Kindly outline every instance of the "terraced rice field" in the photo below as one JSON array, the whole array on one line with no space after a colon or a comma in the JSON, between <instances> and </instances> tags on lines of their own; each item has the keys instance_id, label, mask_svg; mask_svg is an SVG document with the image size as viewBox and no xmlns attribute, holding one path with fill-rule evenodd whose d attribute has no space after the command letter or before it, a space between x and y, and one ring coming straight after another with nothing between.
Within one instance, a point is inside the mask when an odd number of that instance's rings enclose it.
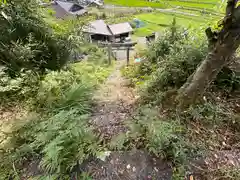
<instances>
[{"instance_id":1,"label":"terraced rice field","mask_svg":"<svg viewBox=\"0 0 240 180\"><path fill-rule=\"evenodd\" d=\"M177 24L178 25L182 27L191 28L197 28L202 27L204 28L210 25L210 23L221 17L214 15L209 15L199 14L198 12L184 11L177 11L173 12L169 11L171 12L157 12L140 14L135 16L138 19L145 23L145 26L138 29L136 29L135 34L137 36L145 36L152 33L153 32L159 32L163 30L171 24L174 17L176 18ZM180 13L175 13L178 12ZM186 14L181 14L184 13Z\"/></svg>"},{"instance_id":2,"label":"terraced rice field","mask_svg":"<svg viewBox=\"0 0 240 180\"><path fill-rule=\"evenodd\" d=\"M206 22L207 21L194 17L193 17L181 15L176 16L176 15L168 13L148 13L146 14L142 14L135 16L146 24L145 25L145 26L136 30L135 33L135 35L139 36L143 36L153 33L151 32L161 31L163 30L170 25L174 17L176 17L177 23L178 25L183 26L188 28L191 27L197 27L205 24Z\"/></svg>"},{"instance_id":3,"label":"terraced rice field","mask_svg":"<svg viewBox=\"0 0 240 180\"><path fill-rule=\"evenodd\" d=\"M151 7L155 9L155 11L151 13L146 13L137 15L134 17L144 22L145 26L136 30L135 33L136 36L144 36L149 34L153 32L157 32L161 31L165 28L170 25L175 16L177 20L177 24L183 27L190 28L188 27L196 28L201 27L205 27L215 20L221 18L221 8L224 8L220 5L227 4L222 0L162 0L149 2L148 0L105 0L105 4L110 4L118 6L141 7Z\"/></svg>"},{"instance_id":4,"label":"terraced rice field","mask_svg":"<svg viewBox=\"0 0 240 180\"><path fill-rule=\"evenodd\" d=\"M105 0L106 5L107 4L111 4L124 6L137 7L144 7L163 8L167 8L174 7L178 6L188 8L188 7L193 8L207 9L211 9L217 5L221 4L222 1L220 0L162 0L157 1L139 0Z\"/></svg>"}]
</instances>

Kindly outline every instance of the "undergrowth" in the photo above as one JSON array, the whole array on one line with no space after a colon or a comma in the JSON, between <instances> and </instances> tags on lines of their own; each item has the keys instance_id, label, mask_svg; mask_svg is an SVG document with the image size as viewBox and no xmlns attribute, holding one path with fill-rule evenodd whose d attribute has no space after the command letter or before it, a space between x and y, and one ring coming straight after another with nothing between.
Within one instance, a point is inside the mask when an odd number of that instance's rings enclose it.
<instances>
[{"instance_id":1,"label":"undergrowth","mask_svg":"<svg viewBox=\"0 0 240 180\"><path fill-rule=\"evenodd\" d=\"M206 57L208 50L205 37L202 35L197 35L190 31L186 34L187 31L177 30L173 37L173 33L167 31L164 35L159 38L156 42L151 44L147 50L139 53L143 60L140 64L134 64L121 70L123 75L129 79L132 86L136 86L140 90L141 98L146 103L153 102L159 104L164 100L168 98L168 92L177 91L186 81L188 77L192 74L202 60ZM227 67L225 67L219 74L213 84L215 86L219 89L223 90L228 94L238 90L240 86L239 76L234 71Z\"/></svg>"},{"instance_id":2,"label":"undergrowth","mask_svg":"<svg viewBox=\"0 0 240 180\"><path fill-rule=\"evenodd\" d=\"M47 174L56 176L58 178L65 178L69 176L75 166L91 156L95 156L101 149L100 143L97 137L89 126L88 121L91 112L92 100L91 102L92 93L96 88L100 84L105 80L112 68L105 65L95 65L91 62L82 62L69 65L66 69L57 72L51 71L45 76L36 80L37 84L26 81L29 84L21 84L22 80L20 82L20 86L17 90L21 95L26 87L33 91L24 99L29 110L38 112L37 116L29 120L25 119L13 126L12 132L8 134L8 139L7 143L3 144L3 151L1 155L3 158L3 163L1 163L1 169L0 173L1 177L8 178L12 176L16 178L18 174L23 174L28 172L23 172L21 166L32 161L36 161L40 158L40 168L38 171L43 173L43 176ZM19 94L9 94L17 99ZM14 87L10 86L14 93ZM16 168L13 168L13 163ZM28 76L27 79L32 77ZM6 86L10 84L5 84Z\"/></svg>"},{"instance_id":3,"label":"undergrowth","mask_svg":"<svg viewBox=\"0 0 240 180\"><path fill-rule=\"evenodd\" d=\"M210 178L214 179L215 180L217 176L218 177L221 177L221 180L236 180L240 179L240 177L239 168L222 168L211 172L212 176Z\"/></svg>"},{"instance_id":4,"label":"undergrowth","mask_svg":"<svg viewBox=\"0 0 240 180\"><path fill-rule=\"evenodd\" d=\"M174 107L174 100L178 90L186 81L189 76L194 72L197 67L206 56L208 51L206 40L202 35L196 35L196 33L189 32L187 34L177 31L175 38L170 36L174 34L168 32L162 36L144 52L140 52L143 61L139 64L132 65L122 70L123 75L131 80L131 86L137 87L141 96L139 101L141 106L136 114L132 117L129 132L125 135L118 136L114 141L117 141L120 148L128 146L133 147L144 148L158 156L164 157L167 161L171 161L174 165L174 174L173 178L177 180L183 179L186 172L190 168L190 163L194 158L199 157L203 159L208 155L209 151L218 151L239 148L235 145L240 142L239 126L239 110L238 105L239 101L236 97L240 87L239 75L228 67L224 67L198 104L193 105L184 111L180 111ZM203 172L208 172L208 177L223 179L227 177L230 179L238 179L238 175L235 170L227 169L223 169L214 173L215 177L211 176L211 172L207 170ZM142 106L146 104L149 108Z\"/></svg>"},{"instance_id":5,"label":"undergrowth","mask_svg":"<svg viewBox=\"0 0 240 180\"><path fill-rule=\"evenodd\" d=\"M216 101L211 99L207 99L201 104L192 106L182 112L176 111L176 109L167 109L150 105L141 106L130 118L126 125L128 128L128 132L115 136L112 140L109 147L114 150L118 150L145 149L151 154L173 164L173 180L180 180L184 179L187 172L192 171L195 166L192 166L196 159L200 159L199 163L201 163L208 154L211 151L215 152L237 148L240 141L239 126L240 116L233 111L232 106L221 100ZM229 168L219 167L219 169L203 169L203 171L198 170L197 175L208 179L209 177L226 179L227 176L232 180L237 180L239 176L237 172L238 166L234 169ZM197 166L203 164L194 164Z\"/></svg>"},{"instance_id":6,"label":"undergrowth","mask_svg":"<svg viewBox=\"0 0 240 180\"><path fill-rule=\"evenodd\" d=\"M108 65L105 50L85 42L84 37L80 29L92 17L80 19L56 20L51 12L44 8L39 8L38 4L35 0L25 1L14 0L1 5L0 27L4 27L4 30L0 37L1 41L0 59L1 63L0 70L0 95L1 117L14 113L7 109L21 106L26 111L24 115L19 118L14 114L11 118L15 118L9 126L7 133L1 125L8 122L1 122L0 137L0 157L1 161L0 168L0 179L27 179L33 176L31 171L35 171L31 168L31 163L37 163L38 167L35 169L42 179L69 179L70 175L77 165L92 156L95 156L102 148L99 144L99 140L92 130L88 123L88 120L92 110L92 94L97 87L108 77L113 67ZM82 62L75 62L84 57Z\"/></svg>"},{"instance_id":7,"label":"undergrowth","mask_svg":"<svg viewBox=\"0 0 240 180\"><path fill-rule=\"evenodd\" d=\"M191 156L194 151L194 148L186 148L191 147L190 143L185 140L184 138L186 131L185 127L181 125L180 120L172 117L163 116L159 115L158 109L150 106L146 106L140 108L135 114L133 119L127 123L129 130L126 134L122 134L114 138L112 142L111 146L120 149L124 148L128 149L135 148L145 148L151 153L155 155L164 159L170 160L174 163L182 163Z\"/></svg>"}]
</instances>

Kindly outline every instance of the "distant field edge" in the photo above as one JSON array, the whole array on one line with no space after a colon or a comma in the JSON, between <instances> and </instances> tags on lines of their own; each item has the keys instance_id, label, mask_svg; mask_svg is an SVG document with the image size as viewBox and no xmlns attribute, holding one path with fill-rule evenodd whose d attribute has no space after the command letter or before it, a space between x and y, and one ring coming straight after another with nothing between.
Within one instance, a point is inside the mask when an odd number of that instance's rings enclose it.
<instances>
[{"instance_id":1,"label":"distant field edge","mask_svg":"<svg viewBox=\"0 0 240 180\"><path fill-rule=\"evenodd\" d=\"M187 0L177 0L180 2L192 3L199 4L204 4L217 5L218 3L217 2L213 2L201 1ZM171 1L170 0L170 2L171 2Z\"/></svg>"},{"instance_id":2,"label":"distant field edge","mask_svg":"<svg viewBox=\"0 0 240 180\"><path fill-rule=\"evenodd\" d=\"M104 0L105 4L115 5L118 6L135 7L144 7L161 8L168 8L167 4L159 2L151 2L140 0Z\"/></svg>"},{"instance_id":3,"label":"distant field edge","mask_svg":"<svg viewBox=\"0 0 240 180\"><path fill-rule=\"evenodd\" d=\"M189 1L185 0L181 1L182 0L176 1L177 0L169 1L155 2L151 2L143 0L105 0L105 4L107 4L121 7L126 7L145 8L149 8L147 7L164 9L169 8L177 8L175 7L182 8L197 9L201 11L201 10L210 11L214 11L213 8L216 4L217 3L210 3L194 1Z\"/></svg>"}]
</instances>

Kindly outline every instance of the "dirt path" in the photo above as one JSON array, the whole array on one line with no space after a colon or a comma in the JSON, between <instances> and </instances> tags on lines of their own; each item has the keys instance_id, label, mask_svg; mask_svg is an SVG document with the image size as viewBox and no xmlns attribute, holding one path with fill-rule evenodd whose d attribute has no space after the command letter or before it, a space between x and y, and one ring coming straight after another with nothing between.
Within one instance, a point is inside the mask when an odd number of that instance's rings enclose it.
<instances>
[{"instance_id":1,"label":"dirt path","mask_svg":"<svg viewBox=\"0 0 240 180\"><path fill-rule=\"evenodd\" d=\"M103 137L108 139L115 135L116 135L127 130L124 125L124 121L128 118L130 112L132 111L134 102L137 98L133 89L126 87L126 81L121 75L120 69L125 63L125 61L117 61L116 68L112 74L102 86L99 89L95 94L93 98L96 104L92 118L91 117L91 122L95 127L103 136Z\"/></svg>"},{"instance_id":2,"label":"dirt path","mask_svg":"<svg viewBox=\"0 0 240 180\"><path fill-rule=\"evenodd\" d=\"M108 152L109 156L104 160L96 159L88 160L79 167L80 171L89 173L94 180L147 180L155 179L158 180L170 180L172 175L172 170L170 164L167 163L158 158L151 155L146 150L133 150L129 151L120 151ZM126 86L126 80L121 75L120 69L125 63L125 61L119 61L116 65L116 69L106 82L99 89L96 93L93 98L96 103L93 115L90 122L105 140L110 140L114 136L127 131L127 129L124 124L133 110L134 109L133 105L137 98L136 94L133 89Z\"/></svg>"},{"instance_id":3,"label":"dirt path","mask_svg":"<svg viewBox=\"0 0 240 180\"><path fill-rule=\"evenodd\" d=\"M102 136L105 140L109 140L114 136L127 131L127 129L124 125L124 121L127 120L130 115L134 110L134 104L138 97L133 89L126 86L126 80L121 75L120 68L125 65L125 61L120 61L116 63L116 68L112 74L107 80L99 89L95 94L93 98L96 103L93 115L91 121L95 128ZM146 150L131 150L133 151L121 152L110 152L110 155L103 161L99 159L92 160L85 165L87 166L81 167L82 171L89 172L94 179L103 180L119 179L124 180L143 180L147 179L168 180L172 179L172 169L170 164L158 158L151 155ZM202 159L198 162L190 162L191 170L197 180L202 180L202 176L198 177L199 171L200 169L205 168L208 172L212 168L217 169L221 167L239 167L240 161L239 152L224 151L212 154L209 154L206 158Z\"/></svg>"}]
</instances>

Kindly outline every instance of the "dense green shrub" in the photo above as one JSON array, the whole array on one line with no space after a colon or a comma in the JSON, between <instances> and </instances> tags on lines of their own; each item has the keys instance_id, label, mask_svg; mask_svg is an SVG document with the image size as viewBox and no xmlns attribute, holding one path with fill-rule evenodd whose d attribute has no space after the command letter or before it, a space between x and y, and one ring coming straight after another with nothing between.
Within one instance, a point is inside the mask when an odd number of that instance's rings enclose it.
<instances>
[{"instance_id":1,"label":"dense green shrub","mask_svg":"<svg viewBox=\"0 0 240 180\"><path fill-rule=\"evenodd\" d=\"M150 101L161 102L168 93L168 91L177 90L184 84L189 76L195 71L197 67L202 61L207 56L208 50L205 38L191 33L185 38L175 40L173 44L170 43L172 39L164 38L164 37L150 47L146 53L146 58L144 62L138 66L131 68L131 67L123 72L135 83L140 84L144 84L141 86L142 98L148 102ZM240 76L238 75L227 67L224 67L217 77L213 84L216 87L228 92L232 92L240 88L239 80Z\"/></svg>"},{"instance_id":2,"label":"dense green shrub","mask_svg":"<svg viewBox=\"0 0 240 180\"><path fill-rule=\"evenodd\" d=\"M35 69L39 71L43 71L46 69L51 69L55 70L61 68L65 64L69 57L70 50L69 48L71 47L66 36L55 34L52 32L50 27L43 19L41 15L38 10L38 3L34 0L9 0L5 6L1 6L0 27L2 31L0 37L1 44L0 45L0 62L8 67L11 75L15 75L16 71L22 70L20 68Z\"/></svg>"},{"instance_id":3,"label":"dense green shrub","mask_svg":"<svg viewBox=\"0 0 240 180\"><path fill-rule=\"evenodd\" d=\"M158 66L162 64L161 63L164 59L170 52L176 42L180 41L180 42L184 40L183 32L180 28L178 31L177 30L173 36L172 31L165 31L159 38L156 42L151 44L150 46L144 54L142 54L145 59L146 60L142 63L140 65L138 72L141 75L148 75L155 71Z\"/></svg>"},{"instance_id":4,"label":"dense green shrub","mask_svg":"<svg viewBox=\"0 0 240 180\"><path fill-rule=\"evenodd\" d=\"M106 55L107 54L107 50L106 52L105 49L98 48L97 46L90 44L89 45L85 47L87 47L87 52L86 52L89 56L88 55L89 62L91 62L97 65L97 64L100 65L100 64L102 65L106 64L104 65L108 65L109 61L108 63L108 59Z\"/></svg>"},{"instance_id":5,"label":"dense green shrub","mask_svg":"<svg viewBox=\"0 0 240 180\"><path fill-rule=\"evenodd\" d=\"M145 139L145 145L148 150L153 153L164 158L168 159L172 159L175 161L182 161L187 159L184 148L184 140L180 138L184 131L183 127L176 122L168 122L167 119L161 119L159 115L157 110L150 107L144 107L139 110L137 117L136 116L137 121L131 125L131 132L133 136L133 140L139 136Z\"/></svg>"},{"instance_id":6,"label":"dense green shrub","mask_svg":"<svg viewBox=\"0 0 240 180\"><path fill-rule=\"evenodd\" d=\"M224 67L218 75L216 80L214 81L214 85L216 86L227 93L227 94L231 94L231 93L239 90L240 88L240 77L239 73L235 72L231 69L228 67Z\"/></svg>"},{"instance_id":7,"label":"dense green shrub","mask_svg":"<svg viewBox=\"0 0 240 180\"><path fill-rule=\"evenodd\" d=\"M90 82L90 84L78 82L75 80L71 82L70 78L68 82L54 78L49 81L45 80L43 81L35 100L33 101L35 102L37 107L40 108L46 108L50 110L54 109L57 110L70 109L76 106L80 106L80 105L84 107L84 109L88 109L89 105L88 100L91 95L91 92L93 89ZM73 75L69 72L65 74L68 74L74 78L74 75ZM58 74L59 76L57 77L65 77L61 75L63 74ZM68 85L71 83L71 86Z\"/></svg>"},{"instance_id":8,"label":"dense green shrub","mask_svg":"<svg viewBox=\"0 0 240 180\"><path fill-rule=\"evenodd\" d=\"M0 155L2 160L1 164L0 176L7 180L11 174L18 179L18 170L22 168L23 163L31 161L32 159L41 159L41 170L45 173L61 179L72 170L75 165L91 156L94 156L100 148L98 140L87 122L91 109L91 98L93 90L108 77L111 67L106 66L107 59L103 50L86 44L85 49L81 47L82 43L82 37L76 29L75 24L70 21L60 27L56 22L45 22L42 17L37 8L38 3L33 0L10 0L6 6L0 8L0 28L4 29L0 37L0 60L4 67L0 72L0 86L1 104L3 99L7 106L11 102L22 101L26 107L39 114L34 119L28 120L28 116L21 125L14 124L13 132L9 134L9 143ZM68 64L62 68L68 59L70 54L78 52L88 54L88 61L72 64Z\"/></svg>"},{"instance_id":9,"label":"dense green shrub","mask_svg":"<svg viewBox=\"0 0 240 180\"><path fill-rule=\"evenodd\" d=\"M80 82L81 80L81 76L70 69L66 71L62 70L57 72L53 71L49 72L43 79L40 84L39 89L35 97L34 101L35 101L37 106L43 108L49 108L51 109L56 107L61 99L62 99L67 92L70 86L68 85L72 85Z\"/></svg>"},{"instance_id":10,"label":"dense green shrub","mask_svg":"<svg viewBox=\"0 0 240 180\"><path fill-rule=\"evenodd\" d=\"M38 88L40 84L40 76L36 73L30 70L28 70L22 69L18 77L17 78L13 78L9 77L8 73L5 72L5 70L8 71L4 68L3 67L0 71L0 97L1 105L6 105L10 103L15 103L28 99L36 94L38 90Z\"/></svg>"},{"instance_id":11,"label":"dense green shrub","mask_svg":"<svg viewBox=\"0 0 240 180\"><path fill-rule=\"evenodd\" d=\"M200 62L204 59L207 54L207 47L205 44L205 40L197 39L192 41L188 41L186 40L177 42L173 45L169 54L165 56L165 57L158 66L158 68L151 74L151 78L144 84L143 93L144 98L152 98L153 101L157 96L161 102L161 96L159 93L163 93L169 90L174 89L178 89L184 84L187 79L194 71Z\"/></svg>"},{"instance_id":12,"label":"dense green shrub","mask_svg":"<svg viewBox=\"0 0 240 180\"><path fill-rule=\"evenodd\" d=\"M182 44L185 40L186 36L184 36L184 31L181 29L175 28L177 29L172 30L168 30L163 33L157 40L156 42L150 44L150 47L146 50L139 52L139 54L142 58L143 59L142 64L129 66L122 70L123 74L123 75L130 79L133 86L141 84L145 81L149 79L150 75L154 72L160 67L162 66L162 62L165 61L166 56L168 56L171 51L175 48L174 44L177 43Z\"/></svg>"}]
</instances>

